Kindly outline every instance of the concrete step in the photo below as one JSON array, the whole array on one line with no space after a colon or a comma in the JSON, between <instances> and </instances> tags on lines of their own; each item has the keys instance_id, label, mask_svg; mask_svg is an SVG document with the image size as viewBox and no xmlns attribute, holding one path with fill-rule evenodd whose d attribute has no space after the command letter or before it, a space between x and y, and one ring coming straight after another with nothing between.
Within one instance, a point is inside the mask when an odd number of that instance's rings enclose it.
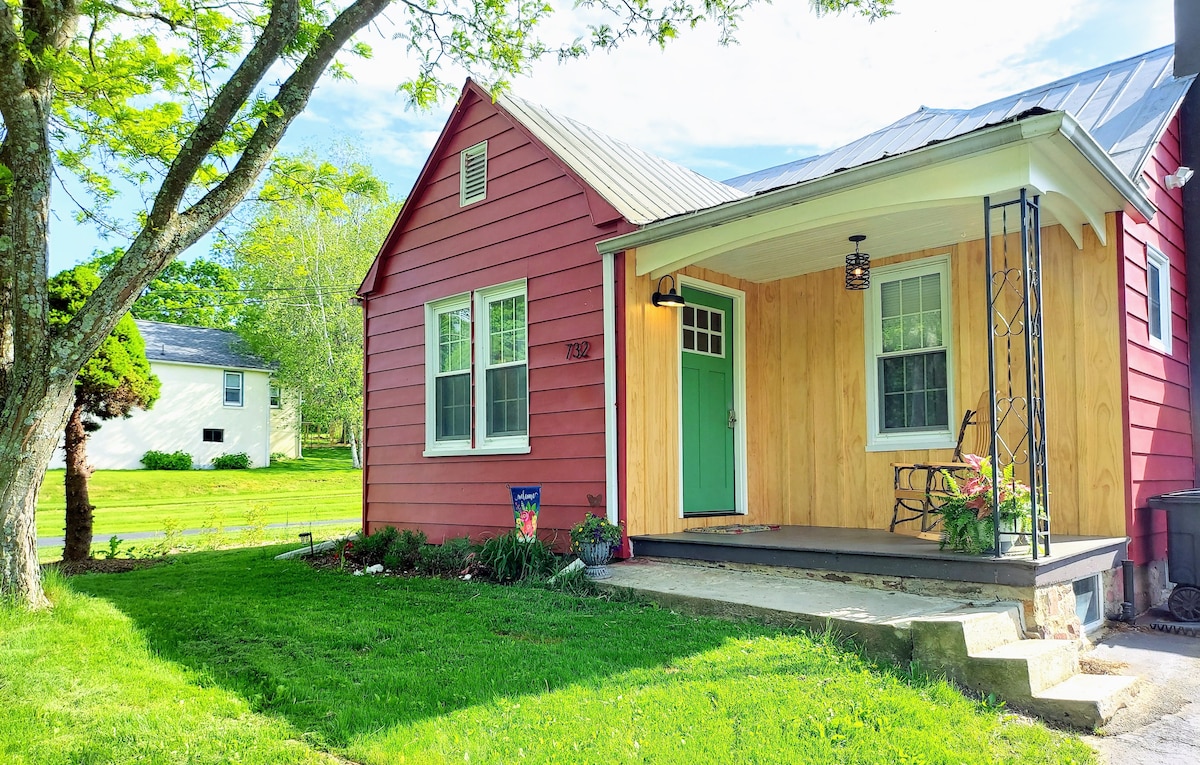
<instances>
[{"instance_id":1,"label":"concrete step","mask_svg":"<svg viewBox=\"0 0 1200 765\"><path fill-rule=\"evenodd\" d=\"M1035 694L1030 699L1012 703L1016 707L1048 720L1079 728L1094 729L1105 725L1118 710L1127 705L1138 692L1141 680L1137 677L1108 675L1086 675L1080 674Z\"/></svg>"},{"instance_id":2,"label":"concrete step","mask_svg":"<svg viewBox=\"0 0 1200 765\"><path fill-rule=\"evenodd\" d=\"M1076 641L1029 639L1016 641L976 654L971 654L963 670L968 679L967 684L975 690L992 693L1008 698L1022 698L1031 696L1061 683L1079 673L1078 646Z\"/></svg>"},{"instance_id":3,"label":"concrete step","mask_svg":"<svg viewBox=\"0 0 1200 765\"><path fill-rule=\"evenodd\" d=\"M914 618L912 622L913 658L928 669L955 676L954 669L963 665L970 655L982 654L990 650L1022 639L1020 608L1014 604L1000 604L992 606L968 608L939 614Z\"/></svg>"}]
</instances>

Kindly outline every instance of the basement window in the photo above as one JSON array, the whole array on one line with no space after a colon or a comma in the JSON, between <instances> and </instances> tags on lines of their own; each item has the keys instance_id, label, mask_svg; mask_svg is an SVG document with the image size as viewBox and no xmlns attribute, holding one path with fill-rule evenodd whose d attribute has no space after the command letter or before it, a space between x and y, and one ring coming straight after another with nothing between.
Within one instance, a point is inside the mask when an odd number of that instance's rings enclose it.
<instances>
[{"instance_id":1,"label":"basement window","mask_svg":"<svg viewBox=\"0 0 1200 765\"><path fill-rule=\"evenodd\" d=\"M223 429L211 429L207 428L203 430L202 442L223 443L224 439L224 433Z\"/></svg>"},{"instance_id":2,"label":"basement window","mask_svg":"<svg viewBox=\"0 0 1200 765\"><path fill-rule=\"evenodd\" d=\"M485 199L487 191L487 142L485 141L463 150L460 154L460 208Z\"/></svg>"},{"instance_id":3,"label":"basement window","mask_svg":"<svg viewBox=\"0 0 1200 765\"><path fill-rule=\"evenodd\" d=\"M1104 620L1104 613L1102 605L1102 588L1100 575L1096 574L1073 582L1076 605L1076 611L1084 632L1089 633L1101 626Z\"/></svg>"}]
</instances>

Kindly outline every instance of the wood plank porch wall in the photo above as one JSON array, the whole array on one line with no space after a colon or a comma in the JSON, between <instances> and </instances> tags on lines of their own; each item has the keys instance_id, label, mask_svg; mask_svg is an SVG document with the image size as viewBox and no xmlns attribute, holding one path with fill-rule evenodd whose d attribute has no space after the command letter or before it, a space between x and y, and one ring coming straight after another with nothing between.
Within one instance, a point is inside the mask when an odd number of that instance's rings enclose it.
<instances>
[{"instance_id":1,"label":"wood plank porch wall","mask_svg":"<svg viewBox=\"0 0 1200 765\"><path fill-rule=\"evenodd\" d=\"M749 516L683 520L679 515L678 312L650 306L651 280L634 276L632 252L626 259L625 304L629 342L626 358L626 512L629 534L665 533L734 521L886 529L892 511L892 462L950 458L950 450L866 452L864 294L844 290L842 271L831 270L769 283L753 283L692 267L682 273L747 292L747 407ZM1081 252L1059 226L1043 231L1046 312L1047 400L1053 528L1057 533L1116 536L1125 534L1125 497L1115 216L1109 215L1107 247L1089 231ZM987 385L987 325L983 240L881 260L878 265L951 253L957 421Z\"/></svg>"},{"instance_id":2,"label":"wood plank porch wall","mask_svg":"<svg viewBox=\"0 0 1200 765\"><path fill-rule=\"evenodd\" d=\"M1191 432L1189 332L1187 322L1186 279L1183 228L1182 190L1167 190L1163 176L1174 173L1181 163L1178 114L1171 122L1145 167L1144 176L1157 213L1149 224L1139 224L1122 215L1121 295L1123 300L1123 325L1127 366L1129 462L1128 471L1130 556L1139 563L1163 559L1166 554L1165 513L1151 511L1146 503L1150 496L1193 487L1194 474ZM1168 355L1149 345L1146 245L1155 247L1170 260L1172 349Z\"/></svg>"}]
</instances>

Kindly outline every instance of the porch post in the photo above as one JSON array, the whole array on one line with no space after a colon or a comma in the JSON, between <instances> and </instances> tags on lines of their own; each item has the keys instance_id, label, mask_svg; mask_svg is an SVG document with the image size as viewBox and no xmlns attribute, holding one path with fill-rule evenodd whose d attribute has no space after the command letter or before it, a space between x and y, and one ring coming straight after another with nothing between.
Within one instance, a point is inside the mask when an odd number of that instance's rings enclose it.
<instances>
[{"instance_id":1,"label":"porch post","mask_svg":"<svg viewBox=\"0 0 1200 765\"><path fill-rule=\"evenodd\" d=\"M1039 197L1030 197L1023 187L1017 199L993 204L990 197L984 198L985 268L988 280L989 353L989 387L992 405L990 455L993 468L993 508L999 508L1003 477L1011 470L1010 486L1019 482L1026 483L1030 492L1031 551L1033 559L1049 554L1049 524L1043 357L1044 351ZM1022 533L1002 531L997 521L994 541L998 555L1002 540L1019 538ZM999 243L1000 251L997 263L992 226L993 217L1000 215ZM1020 249L1016 252L1014 237L1019 237Z\"/></svg>"}]
</instances>

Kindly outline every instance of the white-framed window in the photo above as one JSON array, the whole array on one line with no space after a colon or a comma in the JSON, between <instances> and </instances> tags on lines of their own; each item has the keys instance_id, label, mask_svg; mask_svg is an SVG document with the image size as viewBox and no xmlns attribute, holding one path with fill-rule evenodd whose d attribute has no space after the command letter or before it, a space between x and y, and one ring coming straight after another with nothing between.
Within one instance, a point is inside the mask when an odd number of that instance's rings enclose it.
<instances>
[{"instance_id":1,"label":"white-framed window","mask_svg":"<svg viewBox=\"0 0 1200 765\"><path fill-rule=\"evenodd\" d=\"M1170 263L1167 257L1159 250L1147 245L1146 249L1149 338L1151 346L1167 354L1171 353L1172 343L1172 318L1170 272Z\"/></svg>"},{"instance_id":2,"label":"white-framed window","mask_svg":"<svg viewBox=\"0 0 1200 765\"><path fill-rule=\"evenodd\" d=\"M244 381L242 372L230 371L225 371L223 375L224 379L223 402L224 406L233 407L239 407L243 406L243 395Z\"/></svg>"},{"instance_id":3,"label":"white-framed window","mask_svg":"<svg viewBox=\"0 0 1200 765\"><path fill-rule=\"evenodd\" d=\"M524 446L528 445L528 391L526 283L523 280L476 291L476 315L479 319L476 347L476 361L480 379L476 397L477 443L483 447Z\"/></svg>"},{"instance_id":4,"label":"white-framed window","mask_svg":"<svg viewBox=\"0 0 1200 765\"><path fill-rule=\"evenodd\" d=\"M269 404L270 408L275 409L281 408L281 388L277 383L271 382L269 385Z\"/></svg>"},{"instance_id":5,"label":"white-framed window","mask_svg":"<svg viewBox=\"0 0 1200 765\"><path fill-rule=\"evenodd\" d=\"M865 327L868 451L882 451L954 447L956 437L951 414L954 410L953 382L952 321L949 255L875 268L872 287L866 293Z\"/></svg>"},{"instance_id":6,"label":"white-framed window","mask_svg":"<svg viewBox=\"0 0 1200 765\"><path fill-rule=\"evenodd\" d=\"M487 198L487 142L484 141L461 151L460 156L460 207L464 207Z\"/></svg>"},{"instance_id":7,"label":"white-framed window","mask_svg":"<svg viewBox=\"0 0 1200 765\"><path fill-rule=\"evenodd\" d=\"M426 303L426 456L498 453L528 453L528 335L525 279Z\"/></svg>"}]
</instances>

